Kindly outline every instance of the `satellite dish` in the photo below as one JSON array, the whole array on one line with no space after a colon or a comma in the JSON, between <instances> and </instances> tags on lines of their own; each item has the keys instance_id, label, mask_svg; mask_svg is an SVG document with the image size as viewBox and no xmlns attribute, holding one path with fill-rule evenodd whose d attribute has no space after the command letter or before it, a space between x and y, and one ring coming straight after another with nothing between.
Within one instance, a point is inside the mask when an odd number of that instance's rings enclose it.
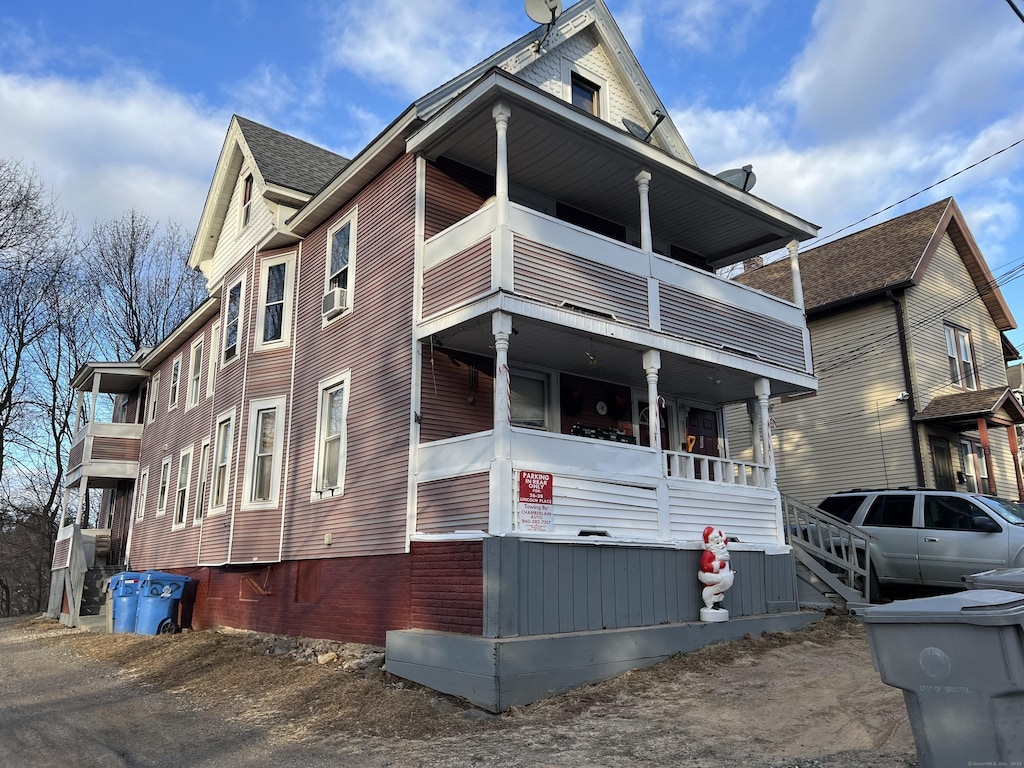
<instances>
[{"instance_id":1,"label":"satellite dish","mask_svg":"<svg viewBox=\"0 0 1024 768\"><path fill-rule=\"evenodd\" d=\"M637 123L626 118L622 118L622 122L626 129L634 136L645 142L648 136L648 131L642 126Z\"/></svg>"},{"instance_id":2,"label":"satellite dish","mask_svg":"<svg viewBox=\"0 0 1024 768\"><path fill-rule=\"evenodd\" d=\"M562 5L561 0L525 0L525 10L530 19L539 24L552 24L562 12Z\"/></svg>"},{"instance_id":3,"label":"satellite dish","mask_svg":"<svg viewBox=\"0 0 1024 768\"><path fill-rule=\"evenodd\" d=\"M730 169L717 174L716 177L744 192L749 192L754 186L756 182L756 176L752 170L752 165L746 165L741 168L735 169Z\"/></svg>"}]
</instances>

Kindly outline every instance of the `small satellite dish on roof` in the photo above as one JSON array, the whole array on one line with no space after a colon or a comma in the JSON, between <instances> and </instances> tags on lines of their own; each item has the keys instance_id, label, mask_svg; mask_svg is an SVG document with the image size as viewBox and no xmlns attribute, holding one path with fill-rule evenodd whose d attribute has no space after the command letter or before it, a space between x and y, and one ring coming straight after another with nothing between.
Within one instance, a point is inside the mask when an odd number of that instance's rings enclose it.
<instances>
[{"instance_id":1,"label":"small satellite dish on roof","mask_svg":"<svg viewBox=\"0 0 1024 768\"><path fill-rule=\"evenodd\" d=\"M622 122L626 129L634 136L642 140L646 141L648 134L647 130L642 126L635 122L623 117Z\"/></svg>"},{"instance_id":2,"label":"small satellite dish on roof","mask_svg":"<svg viewBox=\"0 0 1024 768\"><path fill-rule=\"evenodd\" d=\"M737 169L730 169L717 174L716 177L742 191L749 192L754 186L756 182L756 176L752 170L752 165L747 165Z\"/></svg>"},{"instance_id":3,"label":"small satellite dish on roof","mask_svg":"<svg viewBox=\"0 0 1024 768\"><path fill-rule=\"evenodd\" d=\"M539 24L552 24L562 12L562 5L561 0L525 0L525 10L530 19Z\"/></svg>"}]
</instances>

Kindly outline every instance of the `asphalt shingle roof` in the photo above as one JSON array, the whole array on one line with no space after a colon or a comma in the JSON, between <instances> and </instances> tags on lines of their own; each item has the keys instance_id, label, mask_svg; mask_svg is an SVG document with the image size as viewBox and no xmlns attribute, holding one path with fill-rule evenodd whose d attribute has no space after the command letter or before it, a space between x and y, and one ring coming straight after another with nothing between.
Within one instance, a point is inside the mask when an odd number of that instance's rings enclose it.
<instances>
[{"instance_id":1,"label":"asphalt shingle roof","mask_svg":"<svg viewBox=\"0 0 1024 768\"><path fill-rule=\"evenodd\" d=\"M239 126L256 163L266 182L311 195L317 192L349 163L349 159L305 141L236 115Z\"/></svg>"},{"instance_id":2,"label":"asphalt shingle roof","mask_svg":"<svg viewBox=\"0 0 1024 768\"><path fill-rule=\"evenodd\" d=\"M952 198L948 198L824 245L799 253L799 260L806 310L810 312L894 287L910 285L915 272ZM785 258L736 277L736 281L786 299L793 300L789 258Z\"/></svg>"},{"instance_id":3,"label":"asphalt shingle roof","mask_svg":"<svg viewBox=\"0 0 1024 768\"><path fill-rule=\"evenodd\" d=\"M1019 421L1021 408L1006 386L976 391L967 391L933 398L923 410L914 417L918 421L926 421L956 418L976 418L993 414L1002 407L1019 417L1013 421Z\"/></svg>"}]
</instances>

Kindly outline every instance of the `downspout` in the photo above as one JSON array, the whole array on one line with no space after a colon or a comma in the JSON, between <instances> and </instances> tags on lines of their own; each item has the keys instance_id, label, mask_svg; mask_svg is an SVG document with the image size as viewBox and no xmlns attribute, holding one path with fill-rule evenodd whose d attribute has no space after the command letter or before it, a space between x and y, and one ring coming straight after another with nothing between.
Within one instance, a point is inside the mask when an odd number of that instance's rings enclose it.
<instances>
[{"instance_id":1,"label":"downspout","mask_svg":"<svg viewBox=\"0 0 1024 768\"><path fill-rule=\"evenodd\" d=\"M893 304L897 326L904 380L905 391L910 394L906 401L907 416L912 440L917 486L926 487L921 441L918 427L913 420L916 413L915 396L906 331L906 328L901 299L890 290L885 294Z\"/></svg>"}]
</instances>

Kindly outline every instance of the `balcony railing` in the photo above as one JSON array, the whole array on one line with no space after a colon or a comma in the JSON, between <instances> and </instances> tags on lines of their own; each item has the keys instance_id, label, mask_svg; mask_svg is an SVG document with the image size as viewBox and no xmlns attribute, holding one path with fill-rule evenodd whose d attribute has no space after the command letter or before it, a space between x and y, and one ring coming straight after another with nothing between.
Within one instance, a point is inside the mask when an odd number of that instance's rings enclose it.
<instances>
[{"instance_id":1,"label":"balcony railing","mask_svg":"<svg viewBox=\"0 0 1024 768\"><path fill-rule=\"evenodd\" d=\"M809 343L803 310L797 305L654 253L649 258L642 250L517 204L510 204L508 226L512 238L499 238L494 202L489 204L426 241L424 255L423 317L435 316L466 304L496 287L494 280L517 295L551 304L578 306L627 322L804 372L810 372Z\"/></svg>"},{"instance_id":2,"label":"balcony railing","mask_svg":"<svg viewBox=\"0 0 1024 768\"><path fill-rule=\"evenodd\" d=\"M94 422L83 427L74 435L70 452L67 476L69 485L76 485L84 477L111 479L134 479L137 474L143 424Z\"/></svg>"}]
</instances>

